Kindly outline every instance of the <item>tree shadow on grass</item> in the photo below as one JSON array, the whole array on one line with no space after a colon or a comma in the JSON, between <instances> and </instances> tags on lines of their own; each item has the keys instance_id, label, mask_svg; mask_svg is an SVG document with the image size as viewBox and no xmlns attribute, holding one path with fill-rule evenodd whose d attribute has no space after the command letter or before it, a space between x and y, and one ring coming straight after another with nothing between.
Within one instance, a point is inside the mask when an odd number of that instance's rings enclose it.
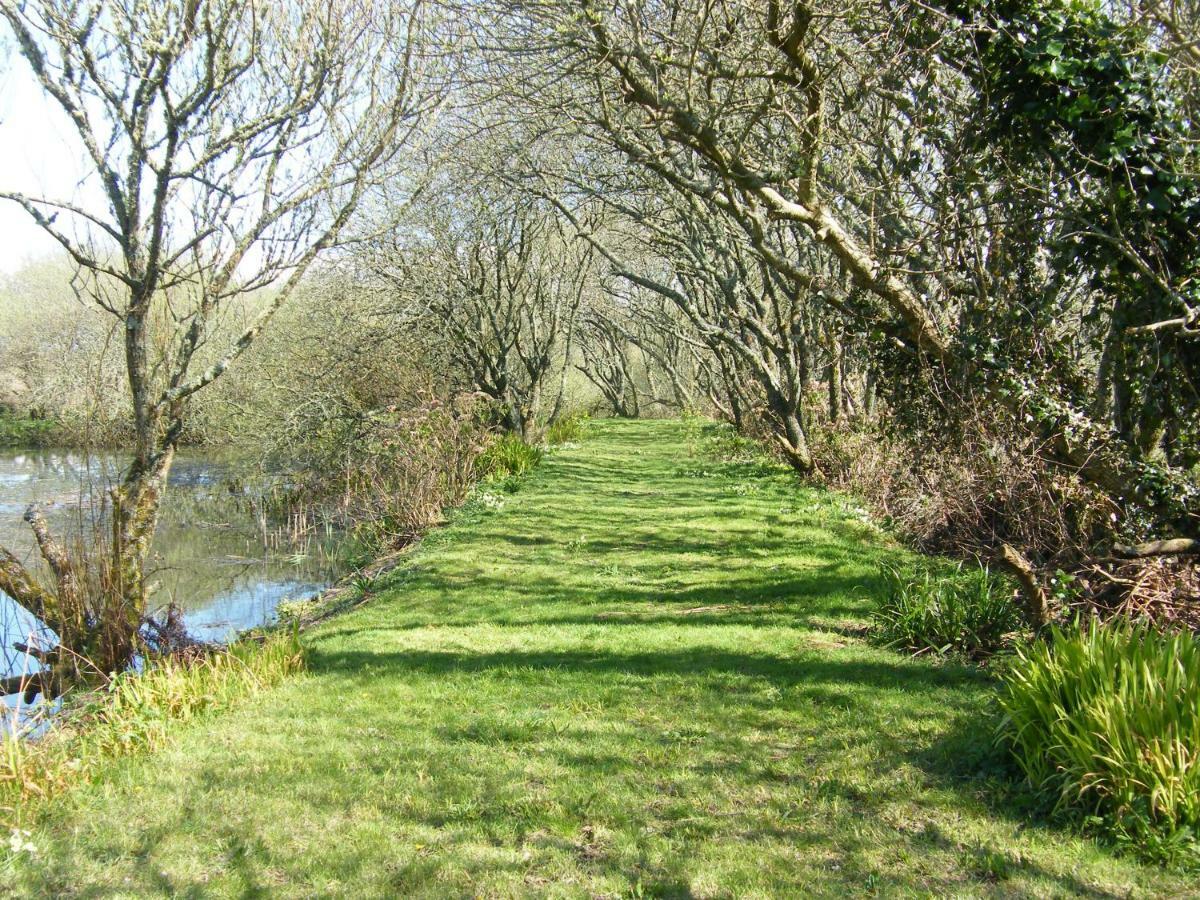
<instances>
[{"instance_id":1,"label":"tree shadow on grass","mask_svg":"<svg viewBox=\"0 0 1200 900\"><path fill-rule=\"evenodd\" d=\"M785 687L804 686L814 691L847 686L861 686L908 692L936 689L953 696L956 689L989 685L990 677L973 667L951 663L934 666L897 658L896 662L858 657L844 660L824 654L782 656L770 653L736 652L716 647L700 647L675 651L655 648L644 651L623 651L595 648L467 652L452 650L412 650L380 652L321 647L312 649L309 669L315 674L353 675L369 670L369 677L418 673L437 676L519 669L563 672L589 677L608 675L669 676L709 676L732 675L762 678ZM972 706L974 698L964 698L963 703Z\"/></svg>"},{"instance_id":2,"label":"tree shadow on grass","mask_svg":"<svg viewBox=\"0 0 1200 900\"><path fill-rule=\"evenodd\" d=\"M936 784L970 792L952 748L888 755L888 728L928 714L931 708L956 710L955 727L968 723L988 676L969 666L927 664L895 656L871 659L701 647L675 650L570 649L434 650L379 652L315 649L310 667L315 677L343 680L347 697L370 690L372 682L446 684L465 678L455 689L469 699L474 676L529 698L516 714L486 698L443 720L422 721L425 731L409 752L453 771L470 787L448 797L474 801L460 809L454 802L420 811L396 805L392 836L374 846L341 840L331 831L327 877L347 885L369 875L377 892L382 863L395 890L457 891L445 877L486 889L491 879L535 878L524 883L535 893L538 877L561 870L563 854L572 854L582 872L613 879L655 896L690 897L689 860L711 842L790 847L792 852L837 862L826 880L809 886L812 893L828 896L874 879L888 891L926 893L962 889L964 881L932 882L908 866L889 865L877 874L872 838L818 815L795 821L782 810L710 807L706 798L672 797L671 786L681 757L714 782L733 784L744 794L784 798L780 783L805 777L804 753L836 761L848 742L874 742L878 765L899 766L915 758ZM132 826L141 829L135 851L114 848L114 857L137 860L127 891L177 896L208 896L213 872L244 896L261 895L307 869L255 835L252 815L217 820L186 805L159 810L157 819ZM592 780L601 795L609 780L638 779L634 810L611 826L636 844L647 827L667 841L672 853L644 858L588 841L584 834L593 818L586 804L566 796L521 811L526 824L513 827L511 803L528 781L524 758L554 759L545 771L565 780ZM1024 874L1076 895L1109 897L1070 872L1050 871L986 841L976 846L953 840L935 824L887 834L888 846L918 858L934 849L959 861L977 883L996 883ZM588 730L572 720L563 732L539 730L538 717L568 705L578 685L600 690L599 701L620 700L609 722L644 709L640 699L671 704L672 691L648 690L643 678L687 687L697 715L642 719L617 753L610 747L590 747ZM817 741L804 741L767 692L756 698L738 689L749 678L789 689L788 702L862 711L849 726L814 731ZM270 793L304 797L312 824L344 822L353 812L353 797L306 793L307 770L297 766L271 769ZM185 796L219 790L237 810L267 788L261 770L229 767L214 771L206 764L190 771ZM827 773L811 795L819 802L839 802L863 821L874 821L902 787L864 789ZM182 834L197 842L204 871L163 872L156 848ZM382 734L403 734L415 723L403 707L377 709ZM746 753L748 734L769 735L797 765L779 769L768 745ZM424 842L431 828L430 853L389 857L388 841ZM338 709L324 709L312 727L320 732L341 722ZM501 770L471 767L486 757L513 761ZM60 889L71 889L69 870L52 875ZM479 855L480 846L505 847L508 855ZM577 839L562 831L563 819L579 823ZM653 743L663 746L666 757L642 755ZM601 802L599 822L617 814ZM522 862L517 852L528 846L534 855ZM805 720L810 727L822 721L818 712Z\"/></svg>"},{"instance_id":3,"label":"tree shadow on grass","mask_svg":"<svg viewBox=\"0 0 1200 900\"><path fill-rule=\"evenodd\" d=\"M878 575L865 575L838 562L821 567L767 577L756 575L694 585L671 583L676 577L660 575L643 584L631 579L618 585L583 587L567 578L514 579L507 575L472 575L470 596L462 595L463 582L426 572L417 583L405 585L403 595L379 599L377 607L364 607L360 613L323 627L317 636L320 642L349 636L423 628L485 624L497 626L542 625L653 624L768 627L826 627L831 619L860 619L868 610L866 599L880 591ZM695 570L681 572L682 577L695 577Z\"/></svg>"}]
</instances>

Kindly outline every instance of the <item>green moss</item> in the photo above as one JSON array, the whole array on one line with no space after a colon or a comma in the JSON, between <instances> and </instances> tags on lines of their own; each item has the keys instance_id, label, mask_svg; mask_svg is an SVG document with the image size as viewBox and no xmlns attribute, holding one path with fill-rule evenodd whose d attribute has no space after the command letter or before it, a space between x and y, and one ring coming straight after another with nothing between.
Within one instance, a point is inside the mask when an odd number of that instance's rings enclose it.
<instances>
[{"instance_id":1,"label":"green moss","mask_svg":"<svg viewBox=\"0 0 1200 900\"><path fill-rule=\"evenodd\" d=\"M679 422L596 422L585 444L551 453L501 505L471 504L420 544L405 567L380 579L371 602L325 624L307 637L309 673L185 732L162 753L123 760L94 785L71 793L29 830L38 855L19 854L6 877L18 892L206 896L823 896L1153 894L1185 893L1189 883L1024 815L992 738L995 683L977 667L917 659L870 644L863 631L882 584L879 565L901 557L838 496L803 487L776 465L712 460Z\"/></svg>"}]
</instances>

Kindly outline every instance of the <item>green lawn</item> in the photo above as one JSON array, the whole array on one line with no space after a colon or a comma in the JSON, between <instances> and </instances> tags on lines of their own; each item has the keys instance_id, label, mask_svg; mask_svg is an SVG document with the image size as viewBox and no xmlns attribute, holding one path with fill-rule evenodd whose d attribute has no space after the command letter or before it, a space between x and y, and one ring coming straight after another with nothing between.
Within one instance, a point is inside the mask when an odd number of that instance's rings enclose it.
<instances>
[{"instance_id":1,"label":"green lawn","mask_svg":"<svg viewBox=\"0 0 1200 900\"><path fill-rule=\"evenodd\" d=\"M423 544L371 602L309 634L311 672L228 713L182 730L173 750L121 761L102 782L69 793L33 830L38 861L13 863L4 878L19 892L137 895L552 896L1169 895L1189 890L1182 878L1142 866L1024 814L1019 790L1003 790L991 749L990 678L976 669L914 660L870 646L861 636L880 561L898 553L834 496L799 487L787 474L750 465L720 464L691 453L684 424L604 422L581 446L553 452L499 510L474 503Z\"/></svg>"}]
</instances>

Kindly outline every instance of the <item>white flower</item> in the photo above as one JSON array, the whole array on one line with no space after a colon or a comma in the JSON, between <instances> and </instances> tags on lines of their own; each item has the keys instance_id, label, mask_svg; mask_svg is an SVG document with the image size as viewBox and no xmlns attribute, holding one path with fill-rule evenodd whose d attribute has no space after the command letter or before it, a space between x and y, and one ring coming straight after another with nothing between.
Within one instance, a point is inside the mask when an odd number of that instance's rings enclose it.
<instances>
[{"instance_id":1,"label":"white flower","mask_svg":"<svg viewBox=\"0 0 1200 900\"><path fill-rule=\"evenodd\" d=\"M503 498L489 492L483 492L479 497L480 502L486 507L490 509L497 510L503 508L505 502Z\"/></svg>"},{"instance_id":2,"label":"white flower","mask_svg":"<svg viewBox=\"0 0 1200 900\"><path fill-rule=\"evenodd\" d=\"M31 833L30 831L13 828L10 835L10 851L15 854L26 853L32 856L38 854L38 847L30 841Z\"/></svg>"}]
</instances>

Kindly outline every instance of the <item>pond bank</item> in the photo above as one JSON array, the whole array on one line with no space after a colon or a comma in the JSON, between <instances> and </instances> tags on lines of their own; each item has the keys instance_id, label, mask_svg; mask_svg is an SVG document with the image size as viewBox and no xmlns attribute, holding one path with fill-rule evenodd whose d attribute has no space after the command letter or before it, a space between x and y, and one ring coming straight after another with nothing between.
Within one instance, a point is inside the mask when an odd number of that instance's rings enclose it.
<instances>
[{"instance_id":1,"label":"pond bank","mask_svg":"<svg viewBox=\"0 0 1200 900\"><path fill-rule=\"evenodd\" d=\"M333 530L316 528L295 536L257 511L261 504L241 478L232 486L229 480L231 461L216 454L181 453L173 467L150 565L155 590L151 598L151 610L175 602L199 638L220 641L269 620L274 604L284 597L310 594L325 588L342 573L335 549L341 536ZM28 504L36 502L44 506L53 532L69 540L72 534L89 535L102 511L108 487L118 479L127 459L123 454L54 449L0 451L0 544L24 559L35 557L31 532L22 517Z\"/></svg>"},{"instance_id":2,"label":"pond bank","mask_svg":"<svg viewBox=\"0 0 1200 900\"><path fill-rule=\"evenodd\" d=\"M600 894L838 896L873 891L889 895L1163 895L1186 892L1187 881L1112 853L1070 832L1008 811L990 742L991 678L973 667L910 658L866 644L860 628L881 586L877 564L900 554L835 495L799 486L791 475L770 467L712 462L689 454L684 426L676 422L604 422L578 447L552 452L512 494L472 501L371 587L371 602L320 623L305 635L308 672L179 734L163 752L124 759L29 822L31 852L17 852L3 878L14 892L312 896Z\"/></svg>"},{"instance_id":3,"label":"pond bank","mask_svg":"<svg viewBox=\"0 0 1200 900\"><path fill-rule=\"evenodd\" d=\"M153 589L150 607L151 614L172 603L179 607L186 628L197 640L224 643L246 629L272 623L278 603L320 592L341 575L338 532L315 528L304 534L291 534L257 511L262 505L241 479L229 480L237 462L222 456L187 451L180 454L173 468L150 566ZM39 560L24 513L31 502L43 506L53 532L70 545L75 534L88 543L95 529L101 528L108 487L118 480L128 458L121 453L42 448L0 451L0 544L23 560ZM58 637L0 592L0 676L14 676L38 670L38 663L13 647L19 643L51 648ZM4 699L10 719L17 711L23 725L33 724L42 707L23 704L15 694Z\"/></svg>"}]
</instances>

